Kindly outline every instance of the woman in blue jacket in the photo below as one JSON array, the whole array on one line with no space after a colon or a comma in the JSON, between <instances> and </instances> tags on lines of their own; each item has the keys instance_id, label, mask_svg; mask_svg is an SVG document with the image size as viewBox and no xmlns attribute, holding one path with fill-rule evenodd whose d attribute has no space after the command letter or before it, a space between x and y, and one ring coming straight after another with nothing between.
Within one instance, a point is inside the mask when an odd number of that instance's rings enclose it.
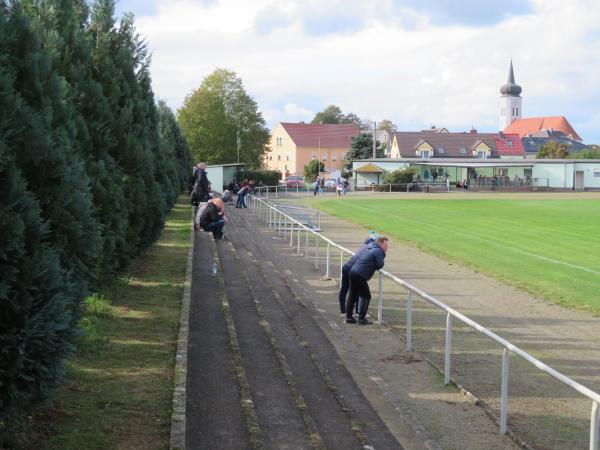
<instances>
[{"instance_id":1,"label":"woman in blue jacket","mask_svg":"<svg viewBox=\"0 0 600 450\"><path fill-rule=\"evenodd\" d=\"M368 282L376 271L384 267L384 261L388 246L388 239L385 237L378 237L374 243L370 244L367 250L359 256L349 273L349 283L350 287L349 294L346 306L346 323L356 323L356 319L352 316L352 311L357 300L360 296L360 301L358 306L359 312L359 316L358 323L364 325L371 323L366 320L366 316L371 297Z\"/></svg>"}]
</instances>

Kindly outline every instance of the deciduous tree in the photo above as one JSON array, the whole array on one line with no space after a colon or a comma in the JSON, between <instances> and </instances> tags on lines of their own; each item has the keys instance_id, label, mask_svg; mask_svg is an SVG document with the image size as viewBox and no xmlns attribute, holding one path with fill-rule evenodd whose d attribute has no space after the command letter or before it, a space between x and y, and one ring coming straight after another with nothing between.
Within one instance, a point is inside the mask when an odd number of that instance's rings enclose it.
<instances>
[{"instance_id":1,"label":"deciduous tree","mask_svg":"<svg viewBox=\"0 0 600 450\"><path fill-rule=\"evenodd\" d=\"M250 168L256 168L261 165L269 138L269 130L255 100L246 93L242 81L233 71L218 69L204 79L200 87L188 95L178 113L178 122L189 144L193 158L197 161L201 160L214 164L234 163L238 161L238 145L239 147L239 162Z\"/></svg>"},{"instance_id":2,"label":"deciduous tree","mask_svg":"<svg viewBox=\"0 0 600 450\"><path fill-rule=\"evenodd\" d=\"M563 144L553 141L551 141L541 146L536 156L537 159L564 159L568 156L567 145Z\"/></svg>"},{"instance_id":3,"label":"deciduous tree","mask_svg":"<svg viewBox=\"0 0 600 450\"><path fill-rule=\"evenodd\" d=\"M346 157L346 159L350 161L360 159L369 159L373 157L373 139L372 134L366 133L362 133L351 138L351 147ZM376 140L376 157L381 158L385 157L385 151L382 147L380 142Z\"/></svg>"}]
</instances>

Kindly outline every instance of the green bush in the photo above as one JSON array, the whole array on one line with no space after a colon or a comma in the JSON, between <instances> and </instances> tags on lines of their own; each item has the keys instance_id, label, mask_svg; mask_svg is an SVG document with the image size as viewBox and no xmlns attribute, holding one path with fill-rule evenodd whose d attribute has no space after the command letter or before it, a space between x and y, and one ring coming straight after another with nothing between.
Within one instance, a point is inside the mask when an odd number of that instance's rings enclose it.
<instances>
[{"instance_id":1,"label":"green bush","mask_svg":"<svg viewBox=\"0 0 600 450\"><path fill-rule=\"evenodd\" d=\"M324 171L325 167L323 163L316 159L315 160L311 160L308 164L304 166L304 171L305 181L310 182L316 177L318 176L320 172Z\"/></svg>"},{"instance_id":2,"label":"green bush","mask_svg":"<svg viewBox=\"0 0 600 450\"><path fill-rule=\"evenodd\" d=\"M277 186L281 178L281 172L274 170L245 170L240 173L240 178L238 181L245 179L252 180L252 179L256 181L256 184L262 183L267 186Z\"/></svg>"},{"instance_id":3,"label":"green bush","mask_svg":"<svg viewBox=\"0 0 600 450\"><path fill-rule=\"evenodd\" d=\"M413 181L416 174L415 169L411 168L407 168L403 169L399 169L392 172L386 174L383 181L383 184L405 184L409 183Z\"/></svg>"}]
</instances>

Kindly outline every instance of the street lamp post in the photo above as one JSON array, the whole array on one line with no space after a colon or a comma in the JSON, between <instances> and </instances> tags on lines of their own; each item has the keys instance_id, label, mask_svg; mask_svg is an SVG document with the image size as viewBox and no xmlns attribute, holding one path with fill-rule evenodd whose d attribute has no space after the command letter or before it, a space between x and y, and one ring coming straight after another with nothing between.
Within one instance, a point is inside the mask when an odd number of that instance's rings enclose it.
<instances>
[{"instance_id":1,"label":"street lamp post","mask_svg":"<svg viewBox=\"0 0 600 450\"><path fill-rule=\"evenodd\" d=\"M239 165L240 161L240 154L241 140L239 130L236 130L236 137L237 155L237 162Z\"/></svg>"}]
</instances>

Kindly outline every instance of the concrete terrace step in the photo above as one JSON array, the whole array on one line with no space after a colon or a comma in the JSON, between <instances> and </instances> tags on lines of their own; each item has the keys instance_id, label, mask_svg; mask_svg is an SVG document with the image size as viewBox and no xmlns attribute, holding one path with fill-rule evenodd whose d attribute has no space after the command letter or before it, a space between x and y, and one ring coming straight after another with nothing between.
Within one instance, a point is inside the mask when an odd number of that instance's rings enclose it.
<instances>
[{"instance_id":1,"label":"concrete terrace step","mask_svg":"<svg viewBox=\"0 0 600 450\"><path fill-rule=\"evenodd\" d=\"M287 274L278 270L269 259L276 256L254 239L256 231L246 222L248 211L230 211L232 222L225 228L230 240L213 242L208 233L196 232L190 318L190 335L188 361L187 448L235 449L246 448L301 449L308 448L355 449L368 448L387 449L402 448L357 386L306 305L306 301L290 288Z\"/></svg>"},{"instance_id":2,"label":"concrete terrace step","mask_svg":"<svg viewBox=\"0 0 600 450\"><path fill-rule=\"evenodd\" d=\"M234 354L230 341L227 322L223 309L223 304L219 294L218 280L216 274L217 263L214 244L207 233L197 232L194 241L193 279L191 296L188 353L186 424L186 448L191 449L233 448L238 449L250 448L250 438L241 406L240 391L233 361Z\"/></svg>"}]
</instances>

